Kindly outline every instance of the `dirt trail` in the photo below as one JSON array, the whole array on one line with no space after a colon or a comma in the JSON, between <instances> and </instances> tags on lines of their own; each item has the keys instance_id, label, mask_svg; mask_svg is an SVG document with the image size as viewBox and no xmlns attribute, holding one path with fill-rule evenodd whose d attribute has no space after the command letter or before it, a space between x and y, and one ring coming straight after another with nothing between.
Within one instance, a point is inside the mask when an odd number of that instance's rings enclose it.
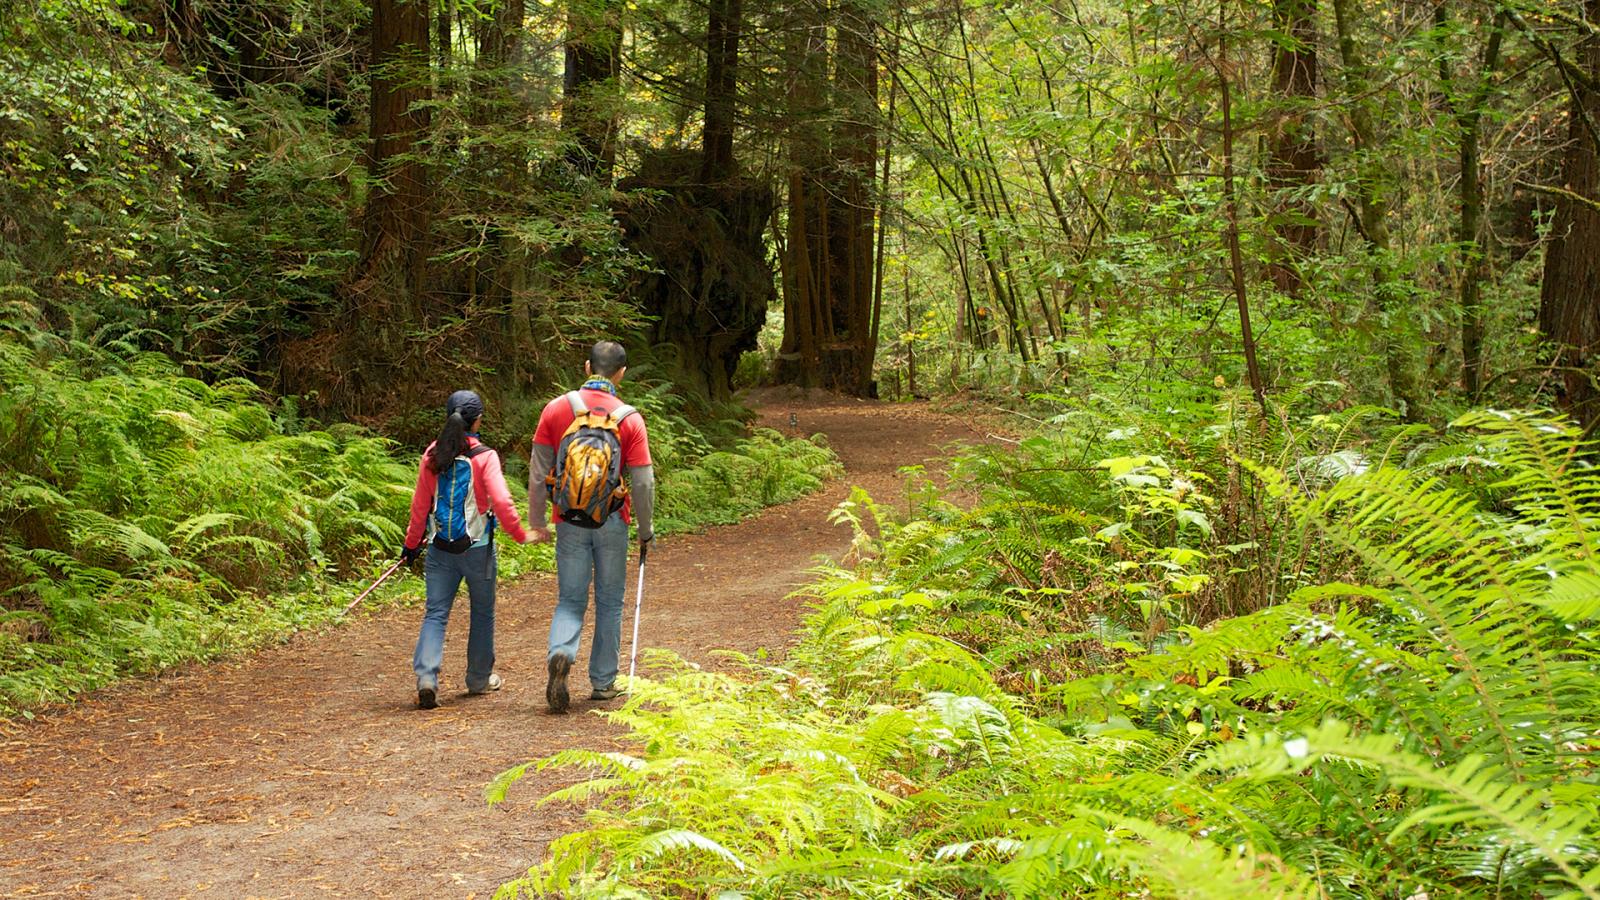
<instances>
[{"instance_id":1,"label":"dirt trail","mask_svg":"<svg viewBox=\"0 0 1600 900\"><path fill-rule=\"evenodd\" d=\"M577 701L572 715L549 715L543 701L543 659L555 585L548 575L502 584L497 609L497 654L507 687L497 694L468 698L459 684L466 633L466 601L462 595L449 633L440 709L415 710L410 658L420 614L418 609L394 610L239 660L122 684L60 714L7 733L0 741L0 896L291 897L358 895L384 897L489 897L500 883L525 871L548 842L571 828L572 813L534 805L556 783L552 776L529 777L501 807L486 808L481 791L496 772L569 747L608 748L619 744L620 732ZM826 432L849 473L819 494L776 508L742 524L662 540L651 561L641 644L670 649L704 664L716 648L781 648L789 642L801 615L800 604L784 598L822 554L837 555L849 545L848 529L827 523L827 514L855 483L882 499L899 498L897 467L936 457L947 444L977 436L965 423L920 405L871 408L856 401L767 398L762 421L787 431L792 413L803 433ZM587 633L571 684L586 698ZM631 576L625 616L632 616Z\"/></svg>"}]
</instances>

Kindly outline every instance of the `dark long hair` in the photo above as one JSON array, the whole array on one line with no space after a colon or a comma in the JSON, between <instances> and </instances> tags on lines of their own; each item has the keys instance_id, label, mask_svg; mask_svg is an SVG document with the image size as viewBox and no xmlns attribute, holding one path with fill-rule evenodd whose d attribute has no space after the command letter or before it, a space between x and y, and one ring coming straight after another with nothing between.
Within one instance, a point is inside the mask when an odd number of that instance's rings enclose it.
<instances>
[{"instance_id":1,"label":"dark long hair","mask_svg":"<svg viewBox=\"0 0 1600 900\"><path fill-rule=\"evenodd\" d=\"M452 464L455 459L467 449L467 433L470 423L466 422L460 411L452 411L448 417L432 448L429 460L429 468L437 474Z\"/></svg>"}]
</instances>

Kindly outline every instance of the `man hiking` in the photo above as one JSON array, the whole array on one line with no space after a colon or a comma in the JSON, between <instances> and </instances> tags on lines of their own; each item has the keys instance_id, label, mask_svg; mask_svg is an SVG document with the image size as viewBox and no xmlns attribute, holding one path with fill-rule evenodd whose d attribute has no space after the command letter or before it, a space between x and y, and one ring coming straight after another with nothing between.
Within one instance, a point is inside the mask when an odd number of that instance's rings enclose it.
<instances>
[{"instance_id":1,"label":"man hiking","mask_svg":"<svg viewBox=\"0 0 1600 900\"><path fill-rule=\"evenodd\" d=\"M622 621L630 522L637 522L641 553L653 538L652 517L654 481L646 427L641 415L618 399L617 389L626 371L626 351L615 341L602 341L594 345L584 366L587 379L580 389L555 398L544 409L535 433L530 463L529 515L534 527L544 528L548 506L554 511L558 598L549 634L547 701L553 712L564 712L570 704L567 678L578 651L592 580L596 621L589 661L590 700L607 701L624 693L616 687Z\"/></svg>"}]
</instances>

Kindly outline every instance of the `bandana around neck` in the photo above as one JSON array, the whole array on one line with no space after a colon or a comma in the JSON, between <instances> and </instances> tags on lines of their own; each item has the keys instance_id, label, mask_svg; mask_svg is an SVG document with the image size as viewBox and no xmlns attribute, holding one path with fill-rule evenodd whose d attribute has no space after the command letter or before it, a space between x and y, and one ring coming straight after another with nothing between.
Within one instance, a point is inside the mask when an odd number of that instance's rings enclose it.
<instances>
[{"instance_id":1,"label":"bandana around neck","mask_svg":"<svg viewBox=\"0 0 1600 900\"><path fill-rule=\"evenodd\" d=\"M582 385L582 389L587 389L605 391L613 396L617 396L617 391L616 386L608 379L600 378L591 378Z\"/></svg>"}]
</instances>

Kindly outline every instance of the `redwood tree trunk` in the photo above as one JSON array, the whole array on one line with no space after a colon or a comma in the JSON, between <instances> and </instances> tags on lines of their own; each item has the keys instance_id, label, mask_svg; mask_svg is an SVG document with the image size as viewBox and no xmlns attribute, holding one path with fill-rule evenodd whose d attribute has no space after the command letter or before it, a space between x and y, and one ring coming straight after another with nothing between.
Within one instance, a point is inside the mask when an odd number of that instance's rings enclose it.
<instances>
[{"instance_id":1,"label":"redwood tree trunk","mask_svg":"<svg viewBox=\"0 0 1600 900\"><path fill-rule=\"evenodd\" d=\"M1273 0L1274 24L1281 36L1274 45L1272 67L1274 94L1284 105L1284 115L1269 139L1268 184L1276 191L1288 192L1315 182L1322 166L1317 149L1315 129L1305 110L1315 97L1317 70L1315 15L1317 0ZM1312 205L1301 198L1280 202L1276 227L1278 249L1268 271L1278 291L1297 296L1302 286L1297 261L1315 251L1319 228Z\"/></svg>"},{"instance_id":2,"label":"redwood tree trunk","mask_svg":"<svg viewBox=\"0 0 1600 900\"><path fill-rule=\"evenodd\" d=\"M738 47L741 29L742 0L710 0L708 15L706 88L702 150L703 159L701 180L706 183L724 182L734 174L733 140L734 136Z\"/></svg>"},{"instance_id":3,"label":"redwood tree trunk","mask_svg":"<svg viewBox=\"0 0 1600 900\"><path fill-rule=\"evenodd\" d=\"M630 293L653 318L652 344L671 344L679 349L673 372L674 382L719 401L731 397L734 377L742 353L756 348L775 290L764 237L775 206L769 184L740 177L733 153L741 0L711 0L708 10L706 49L707 72L701 154L669 151L642 154L639 176L623 181L622 189L648 188L656 199L624 204L618 216L630 247L650 258L654 272L636 278Z\"/></svg>"},{"instance_id":4,"label":"redwood tree trunk","mask_svg":"<svg viewBox=\"0 0 1600 900\"><path fill-rule=\"evenodd\" d=\"M1554 363L1562 367L1563 406L1587 429L1600 420L1600 392L1595 389L1595 353L1600 347L1600 211L1590 204L1563 197L1558 200L1546 254L1539 318L1540 331L1555 345ZM1562 175L1565 189L1591 203L1600 202L1600 158L1590 124L1600 112L1600 96L1592 88L1595 79L1600 79L1600 37L1590 32L1582 40L1579 63L1591 80L1570 79L1573 92L1569 109L1569 136L1563 159ZM1593 22L1600 17L1600 0L1585 0L1586 19Z\"/></svg>"},{"instance_id":5,"label":"redwood tree trunk","mask_svg":"<svg viewBox=\"0 0 1600 900\"><path fill-rule=\"evenodd\" d=\"M490 192L483 212L491 213L492 223L482 236L496 251L472 258L459 296L492 309L506 310L505 335L516 345L533 341L525 300L514 290L524 280L528 264L526 251L504 228L503 217L515 216L519 197L516 187L523 162L519 151L490 142L472 148L472 164L482 186ZM529 111L516 88L522 54L525 0L495 0L479 5L473 19L473 35L477 51L471 89L471 117L476 125L486 128L498 123L524 122Z\"/></svg>"},{"instance_id":6,"label":"redwood tree trunk","mask_svg":"<svg viewBox=\"0 0 1600 900\"><path fill-rule=\"evenodd\" d=\"M612 101L620 74L621 41L622 37L617 0L570 0L568 12L568 32L565 48L564 87L561 126L574 140L574 147L568 158L574 167L585 174L609 181L615 160L616 116Z\"/></svg>"},{"instance_id":7,"label":"redwood tree trunk","mask_svg":"<svg viewBox=\"0 0 1600 900\"><path fill-rule=\"evenodd\" d=\"M521 59L521 45L525 14L525 0L497 0L487 16L480 22L476 36L478 47L478 64L480 68L490 69L517 64ZM502 89L507 80L503 75L495 80L496 87Z\"/></svg>"},{"instance_id":8,"label":"redwood tree trunk","mask_svg":"<svg viewBox=\"0 0 1600 900\"><path fill-rule=\"evenodd\" d=\"M422 0L373 0L371 108L369 169L374 181L365 209L363 254L357 277L358 290L385 306L399 304L418 314L422 307L432 203L428 169L419 156L431 122L426 102L431 97L428 74L430 17L428 4Z\"/></svg>"},{"instance_id":9,"label":"redwood tree trunk","mask_svg":"<svg viewBox=\"0 0 1600 900\"><path fill-rule=\"evenodd\" d=\"M1461 207L1457 235L1464 261L1460 287L1462 366L1462 386L1469 400L1475 402L1481 389L1484 316L1481 286L1487 275L1486 252L1481 242L1484 199L1480 175L1480 122L1499 61L1505 29L1505 12L1500 12L1494 19L1490 36L1485 47L1481 69L1476 75L1477 82L1465 100L1459 101L1454 111L1459 133L1458 153L1460 164L1459 195ZM1436 21L1443 25L1443 5L1436 14ZM1441 73L1447 75L1447 64L1441 56ZM1441 77L1441 83L1448 87L1450 79Z\"/></svg>"},{"instance_id":10,"label":"redwood tree trunk","mask_svg":"<svg viewBox=\"0 0 1600 900\"><path fill-rule=\"evenodd\" d=\"M785 280L784 334L774 375L778 381L808 387L822 386L822 346L832 332L828 306L827 187L821 180L828 164L827 135L809 124L827 115L829 48L824 7L816 0L798 0L789 10L786 24L786 58L795 61L787 86L789 131L787 142L788 181L786 259L782 268Z\"/></svg>"},{"instance_id":11,"label":"redwood tree trunk","mask_svg":"<svg viewBox=\"0 0 1600 900\"><path fill-rule=\"evenodd\" d=\"M835 331L832 337L837 351L828 372L829 388L859 397L871 394L873 363L871 323L874 269L875 204L872 191L877 159L877 59L873 24L866 9L858 1L843 4L838 30L835 83L839 122L833 144L833 161L839 184L830 197L830 300Z\"/></svg>"},{"instance_id":12,"label":"redwood tree trunk","mask_svg":"<svg viewBox=\"0 0 1600 900\"><path fill-rule=\"evenodd\" d=\"M776 373L777 380L864 397L873 394L872 370L875 345L873 306L875 211L872 188L877 156L877 52L874 25L866 8L851 1L838 9L833 78L828 85L826 48L816 46L821 27L798 27L797 32L809 45L795 57L804 61L791 94L791 120L800 124L816 120L819 107L838 119L828 148L802 125L790 143L790 185L785 336ZM831 86L831 101L823 99Z\"/></svg>"}]
</instances>

